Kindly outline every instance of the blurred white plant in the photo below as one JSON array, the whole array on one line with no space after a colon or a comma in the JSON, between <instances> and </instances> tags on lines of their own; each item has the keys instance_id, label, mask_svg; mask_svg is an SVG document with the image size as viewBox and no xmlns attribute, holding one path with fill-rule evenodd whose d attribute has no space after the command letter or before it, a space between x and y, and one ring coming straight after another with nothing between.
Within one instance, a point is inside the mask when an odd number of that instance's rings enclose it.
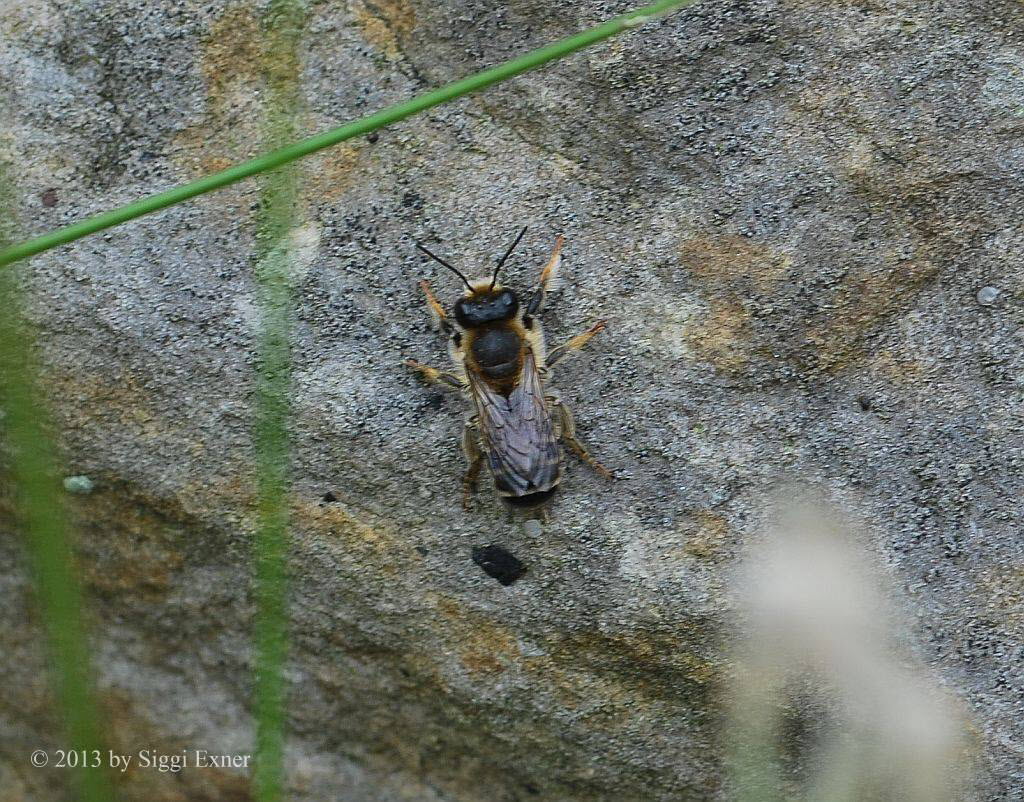
<instances>
[{"instance_id":1,"label":"blurred white plant","mask_svg":"<svg viewBox=\"0 0 1024 802\"><path fill-rule=\"evenodd\" d=\"M935 802L957 798L967 767L963 717L956 703L905 654L906 628L885 602L883 575L849 527L834 523L816 506L791 504L776 517L762 543L755 545L737 577L735 589L741 613L728 729L731 799L747 800L803 799L824 802L871 800Z\"/></svg>"}]
</instances>

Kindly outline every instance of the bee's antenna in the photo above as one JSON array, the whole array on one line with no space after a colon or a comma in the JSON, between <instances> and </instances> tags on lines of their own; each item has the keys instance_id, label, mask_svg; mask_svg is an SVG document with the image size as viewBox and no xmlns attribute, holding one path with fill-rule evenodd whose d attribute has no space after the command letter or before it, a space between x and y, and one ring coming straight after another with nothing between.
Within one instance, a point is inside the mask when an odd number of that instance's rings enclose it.
<instances>
[{"instance_id":1,"label":"bee's antenna","mask_svg":"<svg viewBox=\"0 0 1024 802\"><path fill-rule=\"evenodd\" d=\"M446 267L454 273L464 282L468 289L472 292L474 289L462 272L444 260L434 254L425 247L419 243L415 243L416 248L418 249L434 260Z\"/></svg>"},{"instance_id":2,"label":"bee's antenna","mask_svg":"<svg viewBox=\"0 0 1024 802\"><path fill-rule=\"evenodd\" d=\"M525 225L514 241L503 256L498 262L493 275L491 284L489 289L492 291L497 279L498 273L505 262L519 243L527 231L527 227Z\"/></svg>"}]
</instances>

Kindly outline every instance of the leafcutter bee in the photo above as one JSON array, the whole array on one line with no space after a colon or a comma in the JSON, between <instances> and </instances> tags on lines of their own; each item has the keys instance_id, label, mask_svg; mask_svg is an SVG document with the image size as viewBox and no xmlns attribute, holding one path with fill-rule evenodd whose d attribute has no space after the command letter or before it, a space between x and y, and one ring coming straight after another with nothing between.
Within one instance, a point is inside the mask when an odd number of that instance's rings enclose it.
<instances>
[{"instance_id":1,"label":"leafcutter bee","mask_svg":"<svg viewBox=\"0 0 1024 802\"><path fill-rule=\"evenodd\" d=\"M469 510L482 465L486 460L499 496L511 506L526 509L545 506L556 491L563 473L561 439L585 462L607 479L613 475L577 440L572 414L557 393L544 385L553 368L570 353L575 352L606 327L603 320L548 353L539 316L547 294L557 286L563 241L560 235L527 303L523 305L514 291L498 283L498 273L524 235L524 227L487 278L469 281L462 272L417 242L417 248L461 278L467 290L454 305L451 318L438 301L426 280L419 282L434 322L448 337L450 355L456 368L448 373L410 359L405 362L427 381L462 393L473 402L474 412L466 421L461 443L468 463L463 482L463 505Z\"/></svg>"}]
</instances>

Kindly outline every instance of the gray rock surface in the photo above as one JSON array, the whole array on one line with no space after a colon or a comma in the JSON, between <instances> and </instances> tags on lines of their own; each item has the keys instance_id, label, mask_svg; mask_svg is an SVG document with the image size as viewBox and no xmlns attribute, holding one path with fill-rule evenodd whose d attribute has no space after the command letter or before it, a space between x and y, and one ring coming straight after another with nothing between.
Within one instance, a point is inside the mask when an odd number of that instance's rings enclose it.
<instances>
[{"instance_id":1,"label":"gray rock surface","mask_svg":"<svg viewBox=\"0 0 1024 802\"><path fill-rule=\"evenodd\" d=\"M1021 553L1024 191L1024 4L1014 0L953 3L916 0L707 0L694 9L494 90L342 146L304 163L294 414L295 459L290 726L291 798L314 800L695 800L721 797L720 696L729 668L721 647L732 604L724 582L779 480L813 483L866 523L915 626L912 646L944 686L965 700L980 751L966 799L1019 799L1024 779L1024 563ZM20 268L30 286L69 475L89 475L95 491L73 497L101 694L115 748L251 750L249 550L253 517L249 428L256 312L253 288L255 183L250 182L36 258ZM237 161L260 150L262 6L213 0L28 0L0 3L0 157L16 162L23 231L39 233ZM567 234L566 286L545 317L555 343L604 316L610 328L555 378L587 441L624 478L609 484L570 459L565 487L540 535L508 517L485 491L471 514L459 508L461 400L424 387L400 363L409 356L440 366L446 357L414 284L424 275L450 300L458 287L412 250L418 237L461 265L486 265L524 223L531 227L506 281L528 287L558 231ZM359 0L312 3L300 66L308 132L323 130L627 9L620 2ZM0 539L0 797L16 800L61 799L67 775L30 768L31 749L60 747L34 609L17 539ZM129 799L247 799L240 771L130 772L121 781ZM528 566L524 578L504 588L471 561L473 546L501 544Z\"/></svg>"}]
</instances>

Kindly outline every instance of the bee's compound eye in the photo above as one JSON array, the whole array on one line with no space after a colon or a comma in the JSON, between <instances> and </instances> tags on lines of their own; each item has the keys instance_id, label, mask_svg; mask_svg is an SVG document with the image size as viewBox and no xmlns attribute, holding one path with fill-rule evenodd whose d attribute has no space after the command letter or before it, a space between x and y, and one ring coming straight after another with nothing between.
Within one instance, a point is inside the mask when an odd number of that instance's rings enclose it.
<instances>
[{"instance_id":1,"label":"bee's compound eye","mask_svg":"<svg viewBox=\"0 0 1024 802\"><path fill-rule=\"evenodd\" d=\"M518 307L518 301L514 293L510 290L503 290L497 299L497 305L502 311L504 316L513 316Z\"/></svg>"},{"instance_id":2,"label":"bee's compound eye","mask_svg":"<svg viewBox=\"0 0 1024 802\"><path fill-rule=\"evenodd\" d=\"M454 304L454 315L459 324L463 326L469 326L471 324L464 301L461 299Z\"/></svg>"}]
</instances>

